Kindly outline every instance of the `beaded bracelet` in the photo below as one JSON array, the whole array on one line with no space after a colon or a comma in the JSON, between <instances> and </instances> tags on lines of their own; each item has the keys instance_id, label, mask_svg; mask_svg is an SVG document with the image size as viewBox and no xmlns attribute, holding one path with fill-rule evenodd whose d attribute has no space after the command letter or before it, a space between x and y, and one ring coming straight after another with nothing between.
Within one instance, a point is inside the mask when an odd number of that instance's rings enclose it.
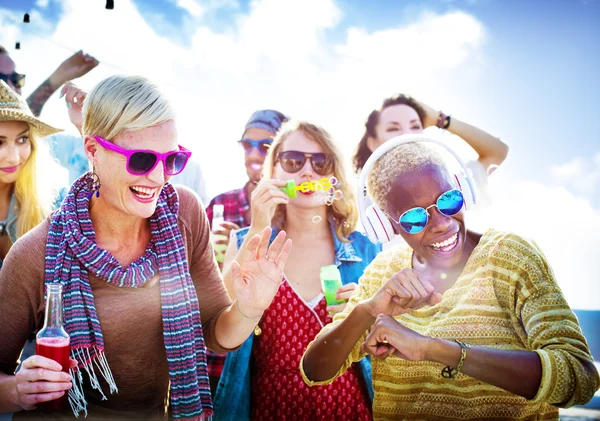
<instances>
[{"instance_id":1,"label":"beaded bracelet","mask_svg":"<svg viewBox=\"0 0 600 421\"><path fill-rule=\"evenodd\" d=\"M443 125L443 129L448 129L450 125L451 121L451 115L446 115Z\"/></svg>"},{"instance_id":2,"label":"beaded bracelet","mask_svg":"<svg viewBox=\"0 0 600 421\"><path fill-rule=\"evenodd\" d=\"M436 124L437 127L441 129L447 129L450 125L451 120L451 116L445 114L441 111L440 110L438 120Z\"/></svg>"},{"instance_id":3,"label":"beaded bracelet","mask_svg":"<svg viewBox=\"0 0 600 421\"><path fill-rule=\"evenodd\" d=\"M461 356L456 368L451 367L446 365L442 370L441 375L445 378L455 378L461 370L463 365L466 358L466 350L472 347L471 346L461 341L455 339L454 341L461 347Z\"/></svg>"}]
</instances>

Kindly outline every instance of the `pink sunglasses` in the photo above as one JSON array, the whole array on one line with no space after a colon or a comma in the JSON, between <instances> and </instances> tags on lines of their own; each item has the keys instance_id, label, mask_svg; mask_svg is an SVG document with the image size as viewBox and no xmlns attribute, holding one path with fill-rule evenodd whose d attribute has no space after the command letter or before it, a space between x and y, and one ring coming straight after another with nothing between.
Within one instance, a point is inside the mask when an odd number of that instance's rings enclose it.
<instances>
[{"instance_id":1,"label":"pink sunglasses","mask_svg":"<svg viewBox=\"0 0 600 421\"><path fill-rule=\"evenodd\" d=\"M123 155L127 158L127 170L130 174L140 176L152 172L159 162L163 162L164 172L169 175L176 175L182 172L191 156L191 151L179 145L179 151L173 151L162 154L154 151L146 150L132 150L124 149L98 136L93 136L103 148L116 152Z\"/></svg>"}]
</instances>

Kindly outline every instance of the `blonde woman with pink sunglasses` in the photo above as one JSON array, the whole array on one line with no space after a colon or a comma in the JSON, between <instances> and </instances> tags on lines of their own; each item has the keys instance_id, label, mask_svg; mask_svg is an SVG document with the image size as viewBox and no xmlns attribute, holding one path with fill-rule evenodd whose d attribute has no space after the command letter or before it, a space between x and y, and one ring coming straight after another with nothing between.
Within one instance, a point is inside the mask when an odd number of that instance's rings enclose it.
<instances>
[{"instance_id":1,"label":"blonde woman with pink sunglasses","mask_svg":"<svg viewBox=\"0 0 600 421\"><path fill-rule=\"evenodd\" d=\"M85 415L95 419L210 419L213 413L205 353L207 347L219 353L236 350L253 331L255 324L244 315L265 311L277 290L291 245L284 231L269 245L271 230L267 228L248 242L248 254L232 266L235 303L229 298L214 257L208 221L198 196L186 188L169 184L170 177L183 171L192 152L179 145L176 117L168 100L156 85L140 76L113 76L101 82L88 94L70 91L67 99L83 105L82 131L85 152L93 168L74 182L60 208L26 236L15 243L0 273L0 338L0 412L30 411L23 417L53 419ZM19 372L14 374L22 346L31 333L41 328L44 317L44 288L57 284L62 284L65 329L69 333L72 363L70 369L38 354L25 359ZM58 399L68 393L70 406L46 413L37 404Z\"/></svg>"}]
</instances>

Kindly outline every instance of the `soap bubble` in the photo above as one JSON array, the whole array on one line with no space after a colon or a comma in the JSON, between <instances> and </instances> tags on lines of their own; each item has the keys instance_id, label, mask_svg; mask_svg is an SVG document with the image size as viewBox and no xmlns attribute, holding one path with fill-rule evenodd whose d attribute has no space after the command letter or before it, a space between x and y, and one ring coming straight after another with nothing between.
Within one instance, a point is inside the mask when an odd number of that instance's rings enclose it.
<instances>
[{"instance_id":1,"label":"soap bubble","mask_svg":"<svg viewBox=\"0 0 600 421\"><path fill-rule=\"evenodd\" d=\"M336 188L332 187L327 191L329 195L333 195L335 193L335 189Z\"/></svg>"},{"instance_id":2,"label":"soap bubble","mask_svg":"<svg viewBox=\"0 0 600 421\"><path fill-rule=\"evenodd\" d=\"M334 202L334 198L331 196L327 196L325 202L326 205L330 206Z\"/></svg>"},{"instance_id":3,"label":"soap bubble","mask_svg":"<svg viewBox=\"0 0 600 421\"><path fill-rule=\"evenodd\" d=\"M333 196L334 201L335 200L339 200L342 199L343 195L343 192L340 190L336 190Z\"/></svg>"},{"instance_id":4,"label":"soap bubble","mask_svg":"<svg viewBox=\"0 0 600 421\"><path fill-rule=\"evenodd\" d=\"M313 223L318 223L322 221L322 217L318 215L315 215L312 219Z\"/></svg>"},{"instance_id":5,"label":"soap bubble","mask_svg":"<svg viewBox=\"0 0 600 421\"><path fill-rule=\"evenodd\" d=\"M336 177L332 176L333 177L330 177L329 181L331 185L335 185L339 183L339 181Z\"/></svg>"}]
</instances>

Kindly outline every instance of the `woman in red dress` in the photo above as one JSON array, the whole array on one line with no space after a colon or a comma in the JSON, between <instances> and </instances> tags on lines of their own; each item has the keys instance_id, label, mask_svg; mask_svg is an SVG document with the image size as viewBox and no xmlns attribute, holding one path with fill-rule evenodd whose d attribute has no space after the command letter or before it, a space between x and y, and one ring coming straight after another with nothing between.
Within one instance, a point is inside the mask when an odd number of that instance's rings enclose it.
<instances>
[{"instance_id":1,"label":"woman in red dress","mask_svg":"<svg viewBox=\"0 0 600 421\"><path fill-rule=\"evenodd\" d=\"M265 176L251 196L252 225L235 233L238 241L230 241L225 257L224 274L226 286L231 276L228 266L245 247L245 239L270 225L275 233L283 228L293 244L279 289L273 301L263 314L244 314L258 323L254 335L235 353L228 356L215 400L215 418L220 419L299 420L371 420L371 392L367 388L371 364L356 365L330 386L310 388L303 382L299 368L303 352L323 326L331 322L331 315L341 311L357 286L358 280L365 268L381 249L355 230L358 217L353 187L349 184L339 151L326 131L310 123L292 121L285 124L275 139L265 163ZM327 200L328 192L299 190L296 198L290 198L282 189L290 179L299 187L301 183L336 177L341 183L336 194L337 200ZM341 272L342 287L337 290L337 299L345 301L341 304L328 306L322 291L320 277L320 268L335 264Z\"/></svg>"}]
</instances>

